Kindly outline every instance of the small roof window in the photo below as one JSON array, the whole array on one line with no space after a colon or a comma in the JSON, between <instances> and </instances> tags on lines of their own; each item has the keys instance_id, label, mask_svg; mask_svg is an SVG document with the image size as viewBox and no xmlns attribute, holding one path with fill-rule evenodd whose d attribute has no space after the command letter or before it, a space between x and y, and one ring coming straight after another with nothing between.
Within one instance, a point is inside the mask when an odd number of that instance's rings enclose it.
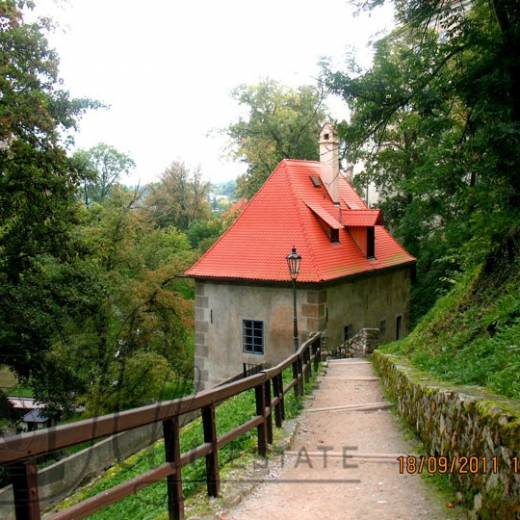
<instances>
[{"instance_id":1,"label":"small roof window","mask_svg":"<svg viewBox=\"0 0 520 520\"><path fill-rule=\"evenodd\" d=\"M310 176L311 182L312 182L314 187L317 188L321 187L321 182L320 178L316 175L312 175Z\"/></svg>"}]
</instances>

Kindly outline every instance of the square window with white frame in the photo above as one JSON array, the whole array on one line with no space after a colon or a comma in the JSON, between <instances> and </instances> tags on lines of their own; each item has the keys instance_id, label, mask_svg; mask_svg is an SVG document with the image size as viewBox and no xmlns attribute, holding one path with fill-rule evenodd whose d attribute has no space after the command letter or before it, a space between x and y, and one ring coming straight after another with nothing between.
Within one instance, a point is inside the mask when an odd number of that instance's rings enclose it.
<instances>
[{"instance_id":1,"label":"square window with white frame","mask_svg":"<svg viewBox=\"0 0 520 520\"><path fill-rule=\"evenodd\" d=\"M262 321L244 319L242 323L243 351L247 353L260 354L264 354L264 322Z\"/></svg>"}]
</instances>

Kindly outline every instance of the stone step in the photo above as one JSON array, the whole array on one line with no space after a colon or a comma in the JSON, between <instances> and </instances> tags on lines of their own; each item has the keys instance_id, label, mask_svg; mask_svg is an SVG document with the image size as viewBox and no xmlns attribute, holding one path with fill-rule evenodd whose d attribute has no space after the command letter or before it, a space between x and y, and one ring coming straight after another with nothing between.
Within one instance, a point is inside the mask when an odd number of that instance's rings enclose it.
<instances>
[{"instance_id":1,"label":"stone step","mask_svg":"<svg viewBox=\"0 0 520 520\"><path fill-rule=\"evenodd\" d=\"M353 362L347 361L340 361L342 362L329 363L329 367L342 366L348 366L367 365L372 365L372 362L366 361L357 361Z\"/></svg>"},{"instance_id":2,"label":"stone step","mask_svg":"<svg viewBox=\"0 0 520 520\"><path fill-rule=\"evenodd\" d=\"M298 456L303 457L307 456L311 458L317 457L318 458L334 458L357 459L363 459L367 460L374 459L380 459L398 462L399 457L407 457L411 454L388 453L358 452L352 449L346 449L346 453L325 450L319 451L306 451L308 450L297 451L293 450L289 451L284 451L284 455L289 456Z\"/></svg>"},{"instance_id":3,"label":"stone step","mask_svg":"<svg viewBox=\"0 0 520 520\"><path fill-rule=\"evenodd\" d=\"M390 408L394 406L394 404L383 401L381 402L367 403L352 405L347 405L335 406L319 408L308 408L302 411L304 413L331 412L338 411L364 411L381 410Z\"/></svg>"},{"instance_id":4,"label":"stone step","mask_svg":"<svg viewBox=\"0 0 520 520\"><path fill-rule=\"evenodd\" d=\"M377 377L345 377L329 376L325 376L319 381L321 382L332 381L330 382L337 381L377 381L380 379Z\"/></svg>"}]
</instances>

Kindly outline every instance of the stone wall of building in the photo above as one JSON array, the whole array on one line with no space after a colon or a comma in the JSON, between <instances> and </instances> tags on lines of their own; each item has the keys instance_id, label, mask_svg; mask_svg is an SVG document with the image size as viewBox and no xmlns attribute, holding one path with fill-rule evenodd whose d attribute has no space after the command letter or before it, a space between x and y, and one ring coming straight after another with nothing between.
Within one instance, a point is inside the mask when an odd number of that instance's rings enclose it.
<instances>
[{"instance_id":1,"label":"stone wall of building","mask_svg":"<svg viewBox=\"0 0 520 520\"><path fill-rule=\"evenodd\" d=\"M396 399L400 413L418 433L429 455L433 457L443 456L447 458L449 466L455 461L454 471L449 471L451 481L460 490L466 504L470 509L470 518L495 519L511 519L520 517L520 407L519 402L505 399L475 387L461 387L436 380L427 374L412 367L401 358L376 351L372 358L390 395Z\"/></svg>"},{"instance_id":2,"label":"stone wall of building","mask_svg":"<svg viewBox=\"0 0 520 520\"><path fill-rule=\"evenodd\" d=\"M364 328L380 328L380 343L396 340L396 319L401 316L401 337L407 334L409 322L409 304L411 283L410 276L410 269L406 267L400 269L363 277L354 278L350 281L327 288L326 293L327 335L328 350L332 351L336 347L344 342L344 335L345 327L349 327L351 337Z\"/></svg>"},{"instance_id":3,"label":"stone wall of building","mask_svg":"<svg viewBox=\"0 0 520 520\"><path fill-rule=\"evenodd\" d=\"M291 287L250 285L196 281L195 320L196 345L195 354L195 381L199 389L208 388L240 372L244 363L273 365L283 360L294 351L293 340L293 295ZM402 316L402 333L407 331L410 281L409 269L406 268L344 282L334 286L319 288L297 288L297 299L299 334L300 343L307 338L308 334L318 330L326 330L328 349L343 342L344 326L350 326L353 334L365 327L379 328L383 320L385 329L381 335L381 342L395 338L395 316ZM244 352L242 341L242 321L247 319L264 321L265 347L263 355Z\"/></svg>"},{"instance_id":4,"label":"stone wall of building","mask_svg":"<svg viewBox=\"0 0 520 520\"><path fill-rule=\"evenodd\" d=\"M210 387L242 371L243 363L273 365L278 363L294 352L293 333L293 293L291 287L268 287L196 281L195 322L196 343L195 350L195 377L197 388L202 389ZM297 289L297 298L299 334L300 343L307 338L309 333L318 330L324 325L325 311L323 291L302 289ZM242 321L247 319L263 321L265 334L264 355L244 352L242 342Z\"/></svg>"}]
</instances>

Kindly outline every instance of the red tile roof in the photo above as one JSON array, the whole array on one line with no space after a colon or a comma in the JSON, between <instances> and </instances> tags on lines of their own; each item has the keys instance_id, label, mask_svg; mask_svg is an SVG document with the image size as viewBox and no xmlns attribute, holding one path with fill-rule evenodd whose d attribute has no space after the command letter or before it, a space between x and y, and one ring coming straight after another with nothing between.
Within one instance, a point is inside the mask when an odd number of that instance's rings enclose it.
<instances>
[{"instance_id":1,"label":"red tile roof","mask_svg":"<svg viewBox=\"0 0 520 520\"><path fill-rule=\"evenodd\" d=\"M342 226L339 232L339 243L330 241L319 220L341 221L340 210L367 210L366 205L348 182L340 177L340 208L335 207L324 187L315 188L311 180L310 175L321 175L323 165L315 161L282 160L258 192L249 202L239 217L200 259L185 274L195 278L204 278L270 281L290 281L286 259L294 244L302 258L298 282L320 282L415 262L414 258L404 250L382 225L375 225L375 259L367 259L352 238L347 228Z\"/></svg>"},{"instance_id":2,"label":"red tile roof","mask_svg":"<svg viewBox=\"0 0 520 520\"><path fill-rule=\"evenodd\" d=\"M337 220L333 217L322 207L320 205L307 203L306 205L320 218L330 227L333 229L340 229L344 226ZM336 212L337 214L337 209Z\"/></svg>"},{"instance_id":3,"label":"red tile roof","mask_svg":"<svg viewBox=\"0 0 520 520\"><path fill-rule=\"evenodd\" d=\"M377 224L383 224L381 210L377 209L373 210L367 209L363 210L359 209L352 210L347 208L347 210L341 210L342 220L345 226L354 227L362 227L373 226Z\"/></svg>"}]
</instances>

